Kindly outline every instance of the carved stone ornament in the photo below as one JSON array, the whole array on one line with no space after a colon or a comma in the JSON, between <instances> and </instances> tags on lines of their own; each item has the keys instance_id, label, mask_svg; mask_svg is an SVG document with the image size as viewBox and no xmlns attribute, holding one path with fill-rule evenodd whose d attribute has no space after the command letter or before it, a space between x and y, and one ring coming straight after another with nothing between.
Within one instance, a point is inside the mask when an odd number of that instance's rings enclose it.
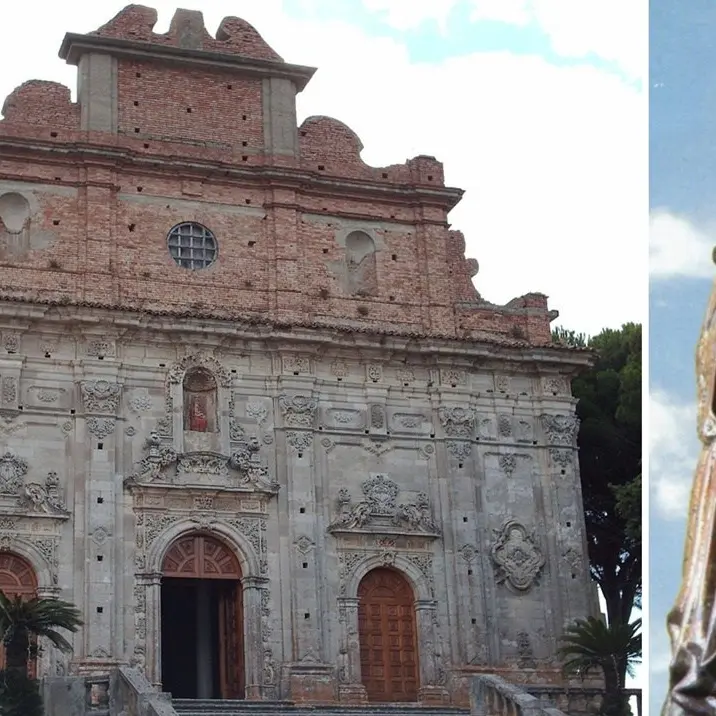
<instances>
[{"instance_id":1,"label":"carved stone ornament","mask_svg":"<svg viewBox=\"0 0 716 716\"><path fill-rule=\"evenodd\" d=\"M309 431L287 431L286 436L286 440L289 445L299 452L307 451L313 444L313 433Z\"/></svg>"},{"instance_id":2,"label":"carved stone ornament","mask_svg":"<svg viewBox=\"0 0 716 716\"><path fill-rule=\"evenodd\" d=\"M89 413L116 414L120 396L120 386L103 379L100 380L84 381L80 384L83 402L85 411Z\"/></svg>"},{"instance_id":3,"label":"carved stone ornament","mask_svg":"<svg viewBox=\"0 0 716 716\"><path fill-rule=\"evenodd\" d=\"M86 421L88 431L92 434L96 436L98 440L102 440L113 432L115 427L115 418L108 418L88 417Z\"/></svg>"},{"instance_id":4,"label":"carved stone ornament","mask_svg":"<svg viewBox=\"0 0 716 716\"><path fill-rule=\"evenodd\" d=\"M301 427L308 428L313 427L316 412L318 404L317 400L309 396L298 394L290 397L284 394L279 397L279 405L283 414L285 425L292 427Z\"/></svg>"},{"instance_id":5,"label":"carved stone ornament","mask_svg":"<svg viewBox=\"0 0 716 716\"><path fill-rule=\"evenodd\" d=\"M547 440L550 445L573 446L575 442L579 427L579 419L574 415L542 415L542 421Z\"/></svg>"},{"instance_id":6,"label":"carved stone ornament","mask_svg":"<svg viewBox=\"0 0 716 716\"><path fill-rule=\"evenodd\" d=\"M500 530L495 530L495 541L491 549L491 557L496 569L496 583L504 583L516 590L522 592L528 591L536 582L545 563L545 558L535 542L534 536L530 534L524 526L515 520L508 520Z\"/></svg>"},{"instance_id":7,"label":"carved stone ornament","mask_svg":"<svg viewBox=\"0 0 716 716\"><path fill-rule=\"evenodd\" d=\"M26 461L18 456L8 451L3 454L0 458L0 494L11 495L19 495L22 493L24 478L28 470L28 466Z\"/></svg>"},{"instance_id":8,"label":"carved stone ornament","mask_svg":"<svg viewBox=\"0 0 716 716\"><path fill-rule=\"evenodd\" d=\"M49 472L43 486L37 483L30 483L25 486L23 504L33 512L54 515L60 517L68 517L69 513L62 499L59 486L59 479L56 472Z\"/></svg>"},{"instance_id":9,"label":"carved stone ornament","mask_svg":"<svg viewBox=\"0 0 716 716\"><path fill-rule=\"evenodd\" d=\"M277 492L279 485L268 477L268 469L262 465L259 457L260 443L256 438L249 438L233 444L232 453L228 455L206 451L178 453L170 446L163 444L162 437L154 430L145 443L147 454L141 461L137 470L125 482L130 487L138 484L161 483L183 484L186 475L200 476L215 476L217 480L215 485L210 478L206 486L230 486L271 493Z\"/></svg>"},{"instance_id":10,"label":"carved stone ornament","mask_svg":"<svg viewBox=\"0 0 716 716\"><path fill-rule=\"evenodd\" d=\"M415 503L397 504L397 498L399 491L397 484L384 474L376 474L362 484L362 490L366 499L354 504L349 492L344 488L340 489L336 501L338 516L328 528L330 532L359 529L371 523L381 526L384 530L390 525L407 530L439 534L439 529L432 517L428 496L424 493L418 493Z\"/></svg>"},{"instance_id":11,"label":"carved stone ornament","mask_svg":"<svg viewBox=\"0 0 716 716\"><path fill-rule=\"evenodd\" d=\"M167 375L167 379L170 384L180 384L183 380L185 373L192 368L203 368L212 374L222 387L229 388L232 382L232 375L214 356L202 354L191 354L185 356L171 367Z\"/></svg>"},{"instance_id":12,"label":"carved stone ornament","mask_svg":"<svg viewBox=\"0 0 716 716\"><path fill-rule=\"evenodd\" d=\"M454 407L441 407L439 410L439 417L446 434L451 437L471 438L473 433L476 413L472 408Z\"/></svg>"}]
</instances>

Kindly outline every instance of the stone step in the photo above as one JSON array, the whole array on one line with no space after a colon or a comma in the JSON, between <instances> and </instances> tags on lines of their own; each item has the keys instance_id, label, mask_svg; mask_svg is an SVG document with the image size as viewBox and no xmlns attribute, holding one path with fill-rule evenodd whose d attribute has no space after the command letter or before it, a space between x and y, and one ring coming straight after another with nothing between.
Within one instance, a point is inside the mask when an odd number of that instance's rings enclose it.
<instances>
[{"instance_id":1,"label":"stone step","mask_svg":"<svg viewBox=\"0 0 716 716\"><path fill-rule=\"evenodd\" d=\"M466 716L470 710L450 707L436 707L424 706L414 703L394 703L344 706L334 705L297 705L290 702L270 702L231 700L173 699L172 704L177 713L183 716L257 716L262 713L272 716L440 716Z\"/></svg>"}]
</instances>

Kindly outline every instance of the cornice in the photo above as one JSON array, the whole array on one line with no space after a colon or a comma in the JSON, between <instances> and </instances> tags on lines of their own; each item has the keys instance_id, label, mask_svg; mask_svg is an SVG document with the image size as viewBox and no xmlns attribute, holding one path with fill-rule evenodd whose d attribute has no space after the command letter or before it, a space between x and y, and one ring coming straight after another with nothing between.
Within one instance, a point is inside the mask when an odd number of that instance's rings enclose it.
<instances>
[{"instance_id":1,"label":"cornice","mask_svg":"<svg viewBox=\"0 0 716 716\"><path fill-rule=\"evenodd\" d=\"M77 65L84 54L92 53L109 55L130 60L161 62L175 65L205 68L259 78L281 78L291 80L299 92L303 90L316 71L315 68L281 62L251 58L239 55L232 55L211 51L187 49L171 46L113 38L71 33L66 33L59 51L59 57L71 65Z\"/></svg>"},{"instance_id":2,"label":"cornice","mask_svg":"<svg viewBox=\"0 0 716 716\"><path fill-rule=\"evenodd\" d=\"M175 177L184 178L198 176L205 180L227 181L232 180L244 183L261 183L278 188L287 188L303 194L341 198L369 198L392 203L439 206L448 212L458 204L464 193L463 189L412 185L383 184L366 180L326 176L299 168L264 166L246 167L177 156L169 157L162 155L140 154L130 149L76 142L60 144L0 135L0 153L6 160L15 159L28 161L28 155L36 155L38 161L46 162L54 160L70 163L74 166L99 166L144 172L148 175L170 173Z\"/></svg>"}]
</instances>

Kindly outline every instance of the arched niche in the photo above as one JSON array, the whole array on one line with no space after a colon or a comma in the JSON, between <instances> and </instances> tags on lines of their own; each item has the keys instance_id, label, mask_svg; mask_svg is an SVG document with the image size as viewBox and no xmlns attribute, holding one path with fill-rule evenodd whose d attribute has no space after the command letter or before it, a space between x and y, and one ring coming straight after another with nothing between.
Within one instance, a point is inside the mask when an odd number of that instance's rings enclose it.
<instances>
[{"instance_id":1,"label":"arched niche","mask_svg":"<svg viewBox=\"0 0 716 716\"><path fill-rule=\"evenodd\" d=\"M372 237L365 232L360 230L350 232L345 239L345 250L347 277L347 290L352 295L373 295L377 293L376 245Z\"/></svg>"},{"instance_id":2,"label":"arched niche","mask_svg":"<svg viewBox=\"0 0 716 716\"><path fill-rule=\"evenodd\" d=\"M183 403L183 431L206 433L219 433L218 410L218 389L217 382L213 374L201 365L187 370L182 381Z\"/></svg>"}]
</instances>

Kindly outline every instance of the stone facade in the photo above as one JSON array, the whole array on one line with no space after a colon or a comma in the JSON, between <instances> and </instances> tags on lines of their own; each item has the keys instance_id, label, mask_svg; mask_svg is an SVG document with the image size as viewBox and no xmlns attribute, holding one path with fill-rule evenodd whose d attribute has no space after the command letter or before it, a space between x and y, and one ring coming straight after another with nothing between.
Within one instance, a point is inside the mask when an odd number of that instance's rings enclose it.
<instances>
[{"instance_id":1,"label":"stone facade","mask_svg":"<svg viewBox=\"0 0 716 716\"><path fill-rule=\"evenodd\" d=\"M596 596L588 572L576 448L577 423L569 379L590 362L588 354L551 345L546 297L531 293L500 307L486 302L472 287L477 262L465 259L463 237L448 228L447 215L462 193L443 185L441 164L429 156L377 170L362 164L358 137L334 118L313 117L296 127L295 98L314 70L284 63L248 23L228 17L212 39L198 13L178 11L166 36L152 33L155 11L132 5L93 34L66 36L60 55L79 67L78 103L71 103L69 89L51 83L28 81L6 99L0 138L0 550L23 557L34 569L40 593L75 601L86 620L70 660L46 647L40 658L40 673L98 673L118 663L138 665L153 683L161 684L162 561L179 536L212 534L237 556L241 570L246 698L363 701L358 594L362 577L384 566L404 575L413 590L421 701L467 703L469 675L481 671L500 672L539 684L560 681L555 646L566 622L595 612ZM172 258L166 236L185 221L210 230L214 248L206 268L187 268Z\"/></svg>"}]
</instances>

